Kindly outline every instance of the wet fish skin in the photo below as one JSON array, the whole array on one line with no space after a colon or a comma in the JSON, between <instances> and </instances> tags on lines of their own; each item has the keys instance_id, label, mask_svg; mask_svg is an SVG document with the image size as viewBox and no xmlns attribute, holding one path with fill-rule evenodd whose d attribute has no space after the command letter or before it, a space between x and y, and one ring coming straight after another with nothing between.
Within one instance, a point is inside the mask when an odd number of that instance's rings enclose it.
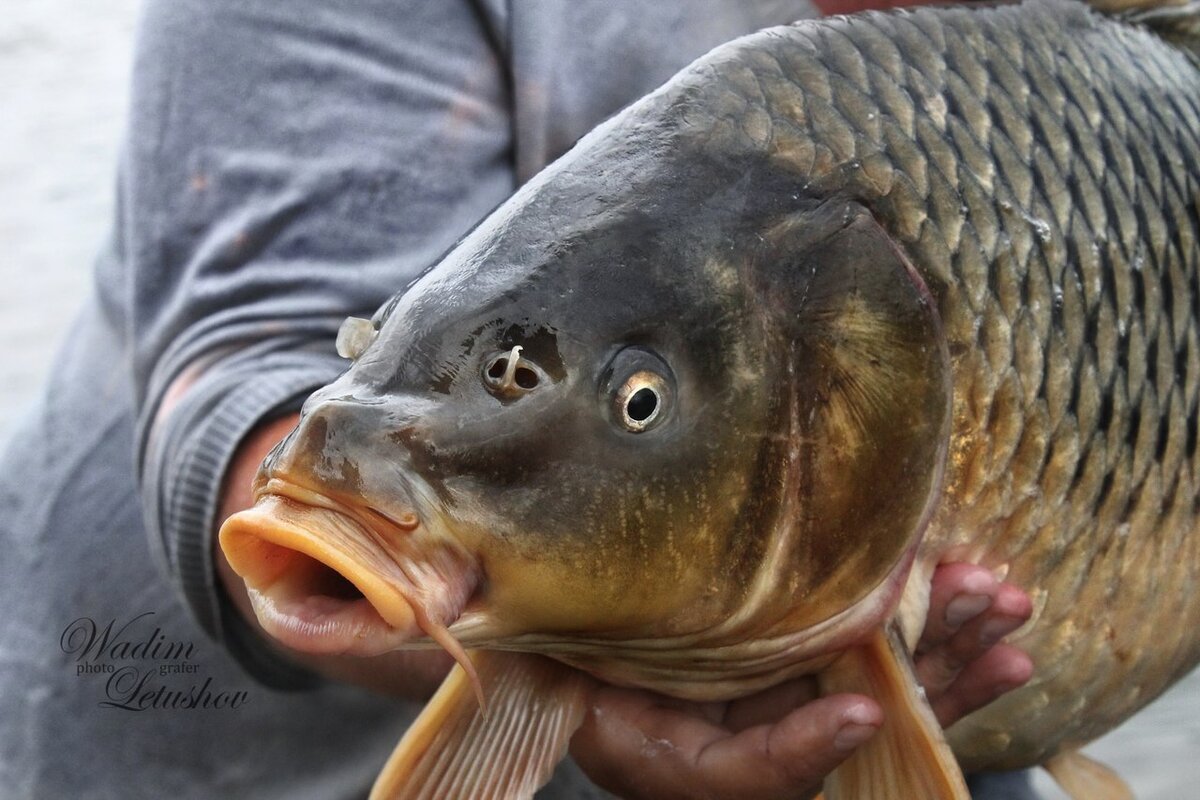
<instances>
[{"instance_id":1,"label":"wet fish skin","mask_svg":"<svg viewBox=\"0 0 1200 800\"><path fill-rule=\"evenodd\" d=\"M731 48L721 84L705 101L722 110L712 135L722 150L757 143L781 169L802 176L808 192L847 194L865 202L908 253L935 295L952 359L954 378L953 434L942 502L925 537L924 555L948 554L1008 569L1008 579L1034 593L1036 617L1014 642L1029 651L1039 669L1030 684L962 722L949 735L966 768L1020 766L1095 737L1156 696L1197 662L1200 642L1194 622L1200 614L1197 514L1200 464L1197 448L1200 287L1200 78L1195 59L1143 31L1093 16L1076 4L1044 3L984 12L968 10L863 16L769 34L789 41L773 46L756 41Z\"/></svg>"},{"instance_id":2,"label":"wet fish skin","mask_svg":"<svg viewBox=\"0 0 1200 800\"><path fill-rule=\"evenodd\" d=\"M943 9L855 16L770 30L723 46L588 138L526 187L417 284L381 311L379 336L344 378L313 397L299 429L264 467L264 475L317 476L326 490L399 516L416 507L435 539L455 535L480 555L501 620L471 609L451 628L468 644L544 651L624 682L688 691L727 691L818 664L783 634L809 631L866 602L894 575L930 515L910 586L919 610L922 581L940 558L968 559L1000 569L1035 595L1036 617L1016 641L1039 665L1033 681L949 731L956 753L968 769L1030 765L1100 734L1150 700L1200 658L1197 537L1198 267L1200 263L1200 75L1194 58L1142 29L1094 15L1072 2L1045 2L998 9ZM681 404L669 454L631 438L614 448L589 403L608 381L618 342L651 349L666 358ZM477 387L479 359L519 343L545 371L546 387L498 409ZM793 517L811 534L778 559L779 520ZM788 470L806 446L825 464L859 470L854 482L836 469ZM840 403L850 418L812 429L810 418ZM826 503L820 512L786 505L797 497ZM864 298L870 313L855 316L849 298ZM895 322L885 335L860 323ZM891 271L899 259L911 262L915 274Z\"/></svg>"}]
</instances>

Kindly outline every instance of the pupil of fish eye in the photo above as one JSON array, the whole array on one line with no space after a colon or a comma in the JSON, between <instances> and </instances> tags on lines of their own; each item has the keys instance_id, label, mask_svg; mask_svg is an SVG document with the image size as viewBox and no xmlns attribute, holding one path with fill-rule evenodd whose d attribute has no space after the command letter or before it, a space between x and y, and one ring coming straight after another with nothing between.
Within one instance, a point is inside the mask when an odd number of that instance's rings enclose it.
<instances>
[{"instance_id":1,"label":"pupil of fish eye","mask_svg":"<svg viewBox=\"0 0 1200 800\"><path fill-rule=\"evenodd\" d=\"M647 387L640 389L629 398L626 407L626 412L630 419L636 422L644 422L652 416L658 407L658 395L654 390Z\"/></svg>"},{"instance_id":2,"label":"pupil of fish eye","mask_svg":"<svg viewBox=\"0 0 1200 800\"><path fill-rule=\"evenodd\" d=\"M515 370L514 379L518 387L525 389L531 389L536 387L538 383L538 377L535 371L526 367L519 367Z\"/></svg>"}]
</instances>

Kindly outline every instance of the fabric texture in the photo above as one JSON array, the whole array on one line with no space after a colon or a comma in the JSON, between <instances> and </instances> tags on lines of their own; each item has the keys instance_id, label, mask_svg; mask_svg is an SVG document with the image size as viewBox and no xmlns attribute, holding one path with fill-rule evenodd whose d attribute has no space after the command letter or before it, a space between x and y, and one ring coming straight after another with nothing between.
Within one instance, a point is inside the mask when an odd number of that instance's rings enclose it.
<instances>
[{"instance_id":1,"label":"fabric texture","mask_svg":"<svg viewBox=\"0 0 1200 800\"><path fill-rule=\"evenodd\" d=\"M299 407L305 396L344 369L332 348L337 327L347 315L367 315L426 268L490 210L597 123L657 86L695 57L735 36L814 14L807 0L748 4L699 0L670 3L467 0L351 0L334 4L312 0L149 0L143 16L112 237L96 262L94 291L53 367L53 377L0 456L0 600L6 609L0 629L0 784L9 798L360 798L418 707L327 684L273 655L223 599L213 571L212 540L220 483L237 444L257 423ZM603 797L568 762L540 798ZM245 695L239 708L205 706L208 697ZM169 705L173 692L199 700Z\"/></svg>"}]
</instances>

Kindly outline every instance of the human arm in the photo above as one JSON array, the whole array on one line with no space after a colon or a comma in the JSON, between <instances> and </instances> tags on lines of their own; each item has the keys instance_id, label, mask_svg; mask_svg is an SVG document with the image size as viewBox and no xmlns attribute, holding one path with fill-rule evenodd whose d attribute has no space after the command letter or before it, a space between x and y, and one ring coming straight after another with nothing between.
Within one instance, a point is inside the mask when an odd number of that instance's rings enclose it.
<instances>
[{"instance_id":1,"label":"human arm","mask_svg":"<svg viewBox=\"0 0 1200 800\"><path fill-rule=\"evenodd\" d=\"M119 198L118 249L124 274L107 285L106 306L122 314L132 355L139 478L151 547L197 622L261 680L280 689L313 684L312 675L283 657L237 613L220 587L214 545L221 486L242 444L265 422L296 411L306 394L335 378L347 364L332 351L335 332L346 315L367 315L414 277L513 189L507 90L489 30L473 4L355 1L339 4L153 0L143 19Z\"/></svg>"}]
</instances>

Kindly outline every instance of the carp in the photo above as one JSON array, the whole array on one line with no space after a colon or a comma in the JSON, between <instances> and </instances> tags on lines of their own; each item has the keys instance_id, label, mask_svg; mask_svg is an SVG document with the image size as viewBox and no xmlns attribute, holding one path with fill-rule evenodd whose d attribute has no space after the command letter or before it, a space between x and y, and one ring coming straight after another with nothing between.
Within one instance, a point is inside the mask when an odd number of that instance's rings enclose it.
<instances>
[{"instance_id":1,"label":"carp","mask_svg":"<svg viewBox=\"0 0 1200 800\"><path fill-rule=\"evenodd\" d=\"M547 777L581 718L586 676L693 700L728 700L810 673L829 691L864 691L885 706L884 729L826 781L828 798L967 797L961 771L1045 764L1079 798L1087 769L1070 755L1161 693L1200 660L1200 452L1200 68L1196 4L1104 15L1067 0L872 13L774 27L719 47L598 128L524 186L372 319L348 319L337 339L350 370L306 401L298 427L265 459L254 485L257 505L228 519L219 538L267 630L295 648L369 655L400 647L446 647L459 662L384 768L373 797L529 797ZM913 679L907 656L924 618L932 569L948 559L984 564L1032 593L1035 615L1012 639L1037 665L1033 680L941 733ZM1090 775L1119 793L1116 777Z\"/></svg>"}]
</instances>

